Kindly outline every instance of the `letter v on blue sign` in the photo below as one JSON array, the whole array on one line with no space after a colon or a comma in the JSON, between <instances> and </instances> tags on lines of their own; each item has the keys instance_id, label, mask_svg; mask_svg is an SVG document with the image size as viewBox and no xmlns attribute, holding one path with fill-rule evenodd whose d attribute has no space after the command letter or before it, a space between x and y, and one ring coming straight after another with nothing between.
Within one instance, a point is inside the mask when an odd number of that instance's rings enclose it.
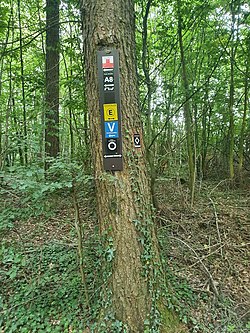
<instances>
[{"instance_id":1,"label":"letter v on blue sign","mask_svg":"<svg viewBox=\"0 0 250 333\"><path fill-rule=\"evenodd\" d=\"M105 138L117 138L119 137L118 130L118 121L114 121L112 122L107 122L103 123L105 124Z\"/></svg>"}]
</instances>

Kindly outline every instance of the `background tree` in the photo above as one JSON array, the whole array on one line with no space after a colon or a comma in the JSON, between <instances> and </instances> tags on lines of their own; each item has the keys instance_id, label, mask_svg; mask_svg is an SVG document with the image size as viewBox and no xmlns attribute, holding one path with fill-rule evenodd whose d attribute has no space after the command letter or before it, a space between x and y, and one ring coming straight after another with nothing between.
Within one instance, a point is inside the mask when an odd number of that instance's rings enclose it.
<instances>
[{"instance_id":1,"label":"background tree","mask_svg":"<svg viewBox=\"0 0 250 333\"><path fill-rule=\"evenodd\" d=\"M57 157L59 152L59 8L60 0L46 0L46 101L45 124L45 153L46 157ZM49 164L46 161L45 165L45 169L47 169Z\"/></svg>"},{"instance_id":2,"label":"background tree","mask_svg":"<svg viewBox=\"0 0 250 333\"><path fill-rule=\"evenodd\" d=\"M183 108L184 108L184 113L186 134L187 148L188 157L189 177L190 199L191 207L194 201L195 181L196 172L195 163L195 151L194 134L193 113L191 108L189 83L188 76L186 60L183 42L183 24L181 8L182 6L181 0L177 0L177 5L178 27L178 35L180 51L180 55L182 71L182 76L184 95L185 100Z\"/></svg>"},{"instance_id":3,"label":"background tree","mask_svg":"<svg viewBox=\"0 0 250 333\"><path fill-rule=\"evenodd\" d=\"M242 175L244 156L244 143L246 143L246 139L247 117L247 111L249 107L249 99L248 95L249 91L249 80L250 74L249 76L250 58L250 34L248 31L248 33L245 40L245 48L244 50L247 55L245 61L245 69L244 90L244 101L241 130L240 130L239 151L239 172L240 182L242 186L243 178L243 173Z\"/></svg>"}]
</instances>

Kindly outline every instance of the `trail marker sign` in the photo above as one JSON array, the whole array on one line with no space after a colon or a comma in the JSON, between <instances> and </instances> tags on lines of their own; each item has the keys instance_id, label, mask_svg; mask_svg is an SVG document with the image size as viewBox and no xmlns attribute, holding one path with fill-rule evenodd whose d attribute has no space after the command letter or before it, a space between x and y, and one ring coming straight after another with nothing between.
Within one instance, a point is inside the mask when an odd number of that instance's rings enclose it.
<instances>
[{"instance_id":1,"label":"trail marker sign","mask_svg":"<svg viewBox=\"0 0 250 333\"><path fill-rule=\"evenodd\" d=\"M103 104L104 117L104 121L107 121L118 120L118 109L117 104L113 103L115 104Z\"/></svg>"},{"instance_id":2,"label":"trail marker sign","mask_svg":"<svg viewBox=\"0 0 250 333\"><path fill-rule=\"evenodd\" d=\"M119 56L116 49L97 51L98 82L99 84L99 98L101 122L103 158L103 162L104 170L109 171L123 171L122 148L121 119L120 104L119 68Z\"/></svg>"},{"instance_id":3,"label":"trail marker sign","mask_svg":"<svg viewBox=\"0 0 250 333\"><path fill-rule=\"evenodd\" d=\"M140 134L134 134L134 147L137 148L141 148L141 143Z\"/></svg>"},{"instance_id":4,"label":"trail marker sign","mask_svg":"<svg viewBox=\"0 0 250 333\"><path fill-rule=\"evenodd\" d=\"M107 121L103 124L105 124L105 138L117 138L119 137L118 128L119 128L118 125L118 121L115 121L111 122Z\"/></svg>"}]
</instances>

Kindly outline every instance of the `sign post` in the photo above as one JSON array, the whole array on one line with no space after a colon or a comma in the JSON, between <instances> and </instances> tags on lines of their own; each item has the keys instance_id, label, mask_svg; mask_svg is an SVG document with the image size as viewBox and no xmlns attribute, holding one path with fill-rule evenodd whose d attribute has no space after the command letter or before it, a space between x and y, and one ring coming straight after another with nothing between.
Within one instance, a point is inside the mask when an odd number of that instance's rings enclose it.
<instances>
[{"instance_id":1,"label":"sign post","mask_svg":"<svg viewBox=\"0 0 250 333\"><path fill-rule=\"evenodd\" d=\"M119 57L116 49L108 49L108 50L97 51L98 76L100 103L100 109L102 133L103 164L106 171L123 171L122 150L121 118L120 105L120 97L119 74Z\"/></svg>"}]
</instances>

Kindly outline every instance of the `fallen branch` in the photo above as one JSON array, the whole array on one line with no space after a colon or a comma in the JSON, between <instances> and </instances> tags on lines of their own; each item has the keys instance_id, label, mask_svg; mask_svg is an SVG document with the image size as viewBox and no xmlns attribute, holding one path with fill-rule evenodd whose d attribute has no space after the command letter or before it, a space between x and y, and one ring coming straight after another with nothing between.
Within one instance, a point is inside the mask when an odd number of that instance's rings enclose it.
<instances>
[{"instance_id":1,"label":"fallen branch","mask_svg":"<svg viewBox=\"0 0 250 333\"><path fill-rule=\"evenodd\" d=\"M216 206L215 206L214 202L210 196L209 198L210 202L212 203L214 215L216 226L216 227L218 238L221 248L220 249L222 259L223 257L222 244L220 232L219 227L218 215L216 210Z\"/></svg>"},{"instance_id":2,"label":"fallen branch","mask_svg":"<svg viewBox=\"0 0 250 333\"><path fill-rule=\"evenodd\" d=\"M188 267L193 267L199 263L200 261L201 260L203 261L205 259L216 253L219 249L220 251L222 247L223 248L226 244L222 244L221 246L212 252L211 252L205 256L202 256L202 259L198 260L198 261Z\"/></svg>"},{"instance_id":3,"label":"fallen branch","mask_svg":"<svg viewBox=\"0 0 250 333\"><path fill-rule=\"evenodd\" d=\"M220 184L221 184L229 180L230 179L223 179L225 180L221 180L211 191L210 190L209 197L211 197L211 195L216 189L216 188L220 186Z\"/></svg>"},{"instance_id":4,"label":"fallen branch","mask_svg":"<svg viewBox=\"0 0 250 333\"><path fill-rule=\"evenodd\" d=\"M205 265L202 260L194 249L187 243L181 239L178 238L173 236L169 236L169 237L178 241L185 245L191 252L193 252L196 257L202 266L205 272L208 276L213 290L217 298L219 297L219 293L216 286L213 278L211 273L210 273L208 269Z\"/></svg>"}]
</instances>

